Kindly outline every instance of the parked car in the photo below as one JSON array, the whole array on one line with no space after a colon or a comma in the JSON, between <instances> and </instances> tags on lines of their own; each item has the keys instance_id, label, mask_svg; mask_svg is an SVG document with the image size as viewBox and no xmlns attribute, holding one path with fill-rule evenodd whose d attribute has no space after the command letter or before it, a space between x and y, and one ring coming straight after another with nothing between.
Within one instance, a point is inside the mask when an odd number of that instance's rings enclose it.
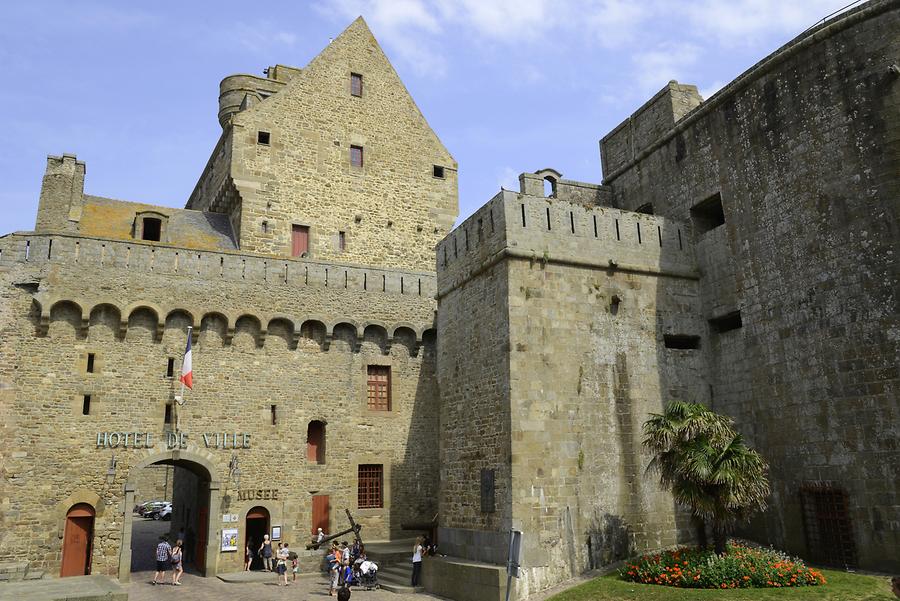
<instances>
[{"instance_id":1,"label":"parked car","mask_svg":"<svg viewBox=\"0 0 900 601\"><path fill-rule=\"evenodd\" d=\"M149 516L156 520L171 520L172 507L171 503L167 502L160 507L154 510Z\"/></svg>"},{"instance_id":2,"label":"parked car","mask_svg":"<svg viewBox=\"0 0 900 601\"><path fill-rule=\"evenodd\" d=\"M154 501L149 503L144 507L143 511L140 515L146 518L150 518L153 517L153 514L163 508L168 502L162 501Z\"/></svg>"},{"instance_id":3,"label":"parked car","mask_svg":"<svg viewBox=\"0 0 900 601\"><path fill-rule=\"evenodd\" d=\"M150 501L146 501L136 505L133 511L139 515L143 516L151 507L152 505L157 504L163 502L156 500L152 500Z\"/></svg>"}]
</instances>

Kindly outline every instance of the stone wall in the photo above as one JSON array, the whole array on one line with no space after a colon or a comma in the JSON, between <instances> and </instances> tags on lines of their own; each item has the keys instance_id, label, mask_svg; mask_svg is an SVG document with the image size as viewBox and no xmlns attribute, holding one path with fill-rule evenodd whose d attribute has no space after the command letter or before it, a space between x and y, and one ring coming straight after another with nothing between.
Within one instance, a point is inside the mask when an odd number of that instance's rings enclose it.
<instances>
[{"instance_id":1,"label":"stone wall","mask_svg":"<svg viewBox=\"0 0 900 601\"><path fill-rule=\"evenodd\" d=\"M211 173L220 171L220 162L214 155L190 199L188 207L234 213L233 202L240 202L239 232L241 249L278 256L290 256L292 224L310 227L309 257L403 269L430 270L434 267L434 246L450 229L457 214L457 164L432 131L364 22L360 18L324 49L322 53L271 96L232 115L219 147L228 148L228 175L235 188L227 203L217 200L229 196ZM350 94L351 73L363 75L362 95L357 97ZM363 147L363 166L356 167L350 164L350 145ZM270 134L267 145L257 142L260 130ZM443 177L434 177L433 166L443 167ZM345 248L340 247L338 233L345 232Z\"/></svg>"},{"instance_id":2,"label":"stone wall","mask_svg":"<svg viewBox=\"0 0 900 601\"><path fill-rule=\"evenodd\" d=\"M439 378L442 392L441 449L441 549L467 559L501 563L505 557L509 526L524 531L523 570L515 592L521 598L589 569L610 563L635 552L674 544L690 537L670 498L644 471L649 460L640 447L640 425L671 398L707 398L703 351L666 349L662 343L666 333L697 335L706 329L699 310L699 287L690 226L669 219L503 191L459 226L438 247ZM485 513L480 506L479 473L484 467L496 470L497 513ZM463 411L480 418L459 419Z\"/></svg>"},{"instance_id":3,"label":"stone wall","mask_svg":"<svg viewBox=\"0 0 900 601\"><path fill-rule=\"evenodd\" d=\"M697 254L702 273L702 313L708 319L740 309L743 327L720 333L711 328L708 357L715 408L736 417L738 425L771 463L772 509L745 534L802 555L810 556L800 502L800 488L824 482L846 492L855 552L860 567L896 572L900 555L900 492L898 488L900 400L897 287L898 177L900 170L900 78L890 68L900 54L900 5L894 1L869 2L806 33L741 76L651 144L617 172L604 169L617 206L632 210L650 201L657 213L680 220L697 219L691 208L719 193L725 224L698 236Z\"/></svg>"},{"instance_id":4,"label":"stone wall","mask_svg":"<svg viewBox=\"0 0 900 601\"><path fill-rule=\"evenodd\" d=\"M164 449L165 409L179 391L177 382L188 324L195 327L193 362L195 387L177 414L187 442L183 454L203 458L221 491L221 504L209 508L215 531L219 532L221 514L238 514L241 532L246 511L256 505L265 506L295 548L311 534L311 493L331 495L331 528L345 527L344 507L362 523L367 541L405 535L400 523L429 521L437 511L438 395L435 374L434 300L407 282L408 273L290 260L286 279L282 261L272 272L263 258L235 253L205 253L164 246L55 236L11 235L0 239L0 275L4 297L0 360L3 369L4 461L1 497L8 499L0 530L0 561L26 558L34 565L55 574L59 565L61 523L72 497L88 490L107 511L97 513L93 572L116 574L125 517L123 485L132 479L131 468L143 461L173 459ZM357 509L357 466L362 462L385 465L384 508ZM367 364L391 366L392 407L390 412L369 411L366 398ZM97 449L97 433L104 432L151 432L154 449ZM326 422L326 464L309 463L306 458L306 428L312 419ZM201 433L249 433L250 449L208 448ZM254 490L252 499L238 492L227 468L233 454L240 458L240 490ZM220 556L219 570L238 569L239 552ZM255 499L256 489L278 490L277 498ZM304 554L307 570L317 566L320 553ZM112 480L106 474L113 454L118 467ZM94 373L86 373L87 354L94 354ZM91 395L89 415L82 415L85 394ZM61 464L58 449L67 449L66 461ZM174 374L166 376L170 357Z\"/></svg>"},{"instance_id":5,"label":"stone wall","mask_svg":"<svg viewBox=\"0 0 900 601\"><path fill-rule=\"evenodd\" d=\"M135 486L135 505L148 501L171 501L173 496L174 478L174 467L169 465L154 465L140 470L136 470L130 479Z\"/></svg>"}]
</instances>

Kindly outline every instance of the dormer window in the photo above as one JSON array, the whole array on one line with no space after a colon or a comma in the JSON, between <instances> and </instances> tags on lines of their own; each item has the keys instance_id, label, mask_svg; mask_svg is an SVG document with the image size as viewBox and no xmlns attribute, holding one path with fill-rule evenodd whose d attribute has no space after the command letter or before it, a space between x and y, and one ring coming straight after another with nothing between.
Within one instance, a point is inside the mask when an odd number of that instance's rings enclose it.
<instances>
[{"instance_id":1,"label":"dormer window","mask_svg":"<svg viewBox=\"0 0 900 601\"><path fill-rule=\"evenodd\" d=\"M165 240L165 232L167 220L167 216L154 212L145 212L136 214L134 229L134 238L141 240L160 242Z\"/></svg>"}]
</instances>

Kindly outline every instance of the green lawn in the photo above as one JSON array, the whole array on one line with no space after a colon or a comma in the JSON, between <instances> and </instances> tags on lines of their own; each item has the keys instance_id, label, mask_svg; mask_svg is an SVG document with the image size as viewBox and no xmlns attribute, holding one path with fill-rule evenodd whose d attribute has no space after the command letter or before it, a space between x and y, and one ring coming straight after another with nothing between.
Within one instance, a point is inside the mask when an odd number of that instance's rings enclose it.
<instances>
[{"instance_id":1,"label":"green lawn","mask_svg":"<svg viewBox=\"0 0 900 601\"><path fill-rule=\"evenodd\" d=\"M633 600L674 601L715 600L756 600L768 601L772 600L873 601L887 601L896 599L891 592L890 578L850 574L838 571L822 570L827 580L827 585L794 588L736 589L721 591L709 589L683 589L654 585L645 585L622 581L614 574L598 578L548 599L548 601L582 601Z\"/></svg>"}]
</instances>

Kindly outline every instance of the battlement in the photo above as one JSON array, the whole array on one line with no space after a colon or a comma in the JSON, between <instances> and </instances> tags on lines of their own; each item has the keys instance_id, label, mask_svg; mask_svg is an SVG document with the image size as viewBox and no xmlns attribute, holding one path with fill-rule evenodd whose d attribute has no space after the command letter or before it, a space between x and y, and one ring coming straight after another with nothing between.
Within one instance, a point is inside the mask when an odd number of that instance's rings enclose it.
<instances>
[{"instance_id":1,"label":"battlement","mask_svg":"<svg viewBox=\"0 0 900 601\"><path fill-rule=\"evenodd\" d=\"M438 299L506 256L544 263L560 263L606 270L648 273L681 278L699 279L691 226L666 218L599 206L591 207L550 197L540 197L503 190L468 218L437 245L437 293Z\"/></svg>"},{"instance_id":2,"label":"battlement","mask_svg":"<svg viewBox=\"0 0 900 601\"><path fill-rule=\"evenodd\" d=\"M19 263L42 264L69 264L192 278L201 280L242 282L260 285L317 286L360 291L377 294L416 296L432 298L436 291L436 279L433 273L381 269L296 258L277 258L238 252L205 251L138 241L124 241L76 236L22 232L0 237L0 269Z\"/></svg>"}]
</instances>

